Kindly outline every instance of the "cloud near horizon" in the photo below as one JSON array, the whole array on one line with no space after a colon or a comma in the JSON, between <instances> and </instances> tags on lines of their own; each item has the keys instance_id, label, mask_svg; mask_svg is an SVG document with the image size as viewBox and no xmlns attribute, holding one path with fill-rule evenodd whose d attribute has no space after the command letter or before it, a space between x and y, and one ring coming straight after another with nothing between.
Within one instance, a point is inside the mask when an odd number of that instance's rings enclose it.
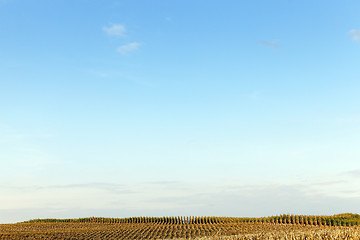
<instances>
[{"instance_id":1,"label":"cloud near horizon","mask_svg":"<svg viewBox=\"0 0 360 240\"><path fill-rule=\"evenodd\" d=\"M358 204L360 196L342 196L329 193L329 185L340 184L341 190L346 183L312 182L326 185L300 184L227 184L189 183L183 182L161 181L159 182L125 183L88 182L75 184L26 186L24 185L0 186L0 190L5 193L5 197L0 199L0 223L5 223L21 221L37 218L73 218L93 216L125 217L134 216L197 215L220 216L225 215L230 216L255 217L276 215L285 213L302 214L328 215L346 212L359 212Z\"/></svg>"},{"instance_id":2,"label":"cloud near horizon","mask_svg":"<svg viewBox=\"0 0 360 240\"><path fill-rule=\"evenodd\" d=\"M140 43L136 42L133 42L117 47L116 51L123 55L127 55L130 52L134 51L138 49L140 45Z\"/></svg>"},{"instance_id":3,"label":"cloud near horizon","mask_svg":"<svg viewBox=\"0 0 360 240\"><path fill-rule=\"evenodd\" d=\"M104 26L103 28L102 28L105 33L110 36L126 37L125 36L126 29L124 25L120 24L113 24L109 27Z\"/></svg>"}]
</instances>

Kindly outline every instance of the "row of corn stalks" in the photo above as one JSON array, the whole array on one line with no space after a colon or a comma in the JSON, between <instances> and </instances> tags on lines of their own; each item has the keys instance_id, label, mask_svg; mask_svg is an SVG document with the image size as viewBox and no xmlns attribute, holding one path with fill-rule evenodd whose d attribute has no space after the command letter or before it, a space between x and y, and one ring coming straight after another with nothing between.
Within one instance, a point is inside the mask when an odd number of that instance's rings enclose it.
<instances>
[{"instance_id":1,"label":"row of corn stalks","mask_svg":"<svg viewBox=\"0 0 360 240\"><path fill-rule=\"evenodd\" d=\"M193 216L187 217L183 216L169 217L141 217L119 218L108 218L96 217L73 219L35 219L26 222L69 222L92 223L144 223L167 224L215 224L238 223L262 223L285 224L319 225L330 226L349 226L360 225L360 215L354 214L342 214L331 216L322 216L300 215L296 215L282 214L284 215L258 218L248 218L226 217L199 217Z\"/></svg>"}]
</instances>

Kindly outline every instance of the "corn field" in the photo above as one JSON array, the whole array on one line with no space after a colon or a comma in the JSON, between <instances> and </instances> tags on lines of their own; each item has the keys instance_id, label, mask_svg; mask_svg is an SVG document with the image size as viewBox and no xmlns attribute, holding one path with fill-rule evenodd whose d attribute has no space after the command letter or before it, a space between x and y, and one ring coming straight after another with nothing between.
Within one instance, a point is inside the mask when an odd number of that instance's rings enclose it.
<instances>
[{"instance_id":1,"label":"corn field","mask_svg":"<svg viewBox=\"0 0 360 240\"><path fill-rule=\"evenodd\" d=\"M274 239L360 239L360 232L359 223L360 216L355 214L342 214L331 216L306 216L284 215L262 218L242 218L220 217L143 217L121 218L97 218L97 217L74 219L37 219L15 224L0 224L0 239L205 239Z\"/></svg>"},{"instance_id":2,"label":"corn field","mask_svg":"<svg viewBox=\"0 0 360 240\"><path fill-rule=\"evenodd\" d=\"M225 236L203 237L197 238L194 240L319 240L323 239L332 240L351 240L360 239L360 229L357 227L330 227L332 228L318 229L319 228L311 229L302 229L294 230L294 229L282 231L274 232L265 232L254 234L247 234L232 236Z\"/></svg>"}]
</instances>

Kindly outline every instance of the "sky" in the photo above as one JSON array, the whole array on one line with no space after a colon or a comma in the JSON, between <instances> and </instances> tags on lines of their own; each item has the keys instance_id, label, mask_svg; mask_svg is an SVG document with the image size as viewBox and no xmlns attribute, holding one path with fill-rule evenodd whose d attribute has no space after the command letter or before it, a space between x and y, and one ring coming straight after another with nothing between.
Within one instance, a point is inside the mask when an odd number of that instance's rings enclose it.
<instances>
[{"instance_id":1,"label":"sky","mask_svg":"<svg viewBox=\"0 0 360 240\"><path fill-rule=\"evenodd\" d=\"M360 213L360 49L360 2L355 0L338 1L332 0L272 1L212 0L0 0L0 224L39 218L118 217L141 216L221 216L256 217L285 214L328 215L347 212Z\"/></svg>"}]
</instances>

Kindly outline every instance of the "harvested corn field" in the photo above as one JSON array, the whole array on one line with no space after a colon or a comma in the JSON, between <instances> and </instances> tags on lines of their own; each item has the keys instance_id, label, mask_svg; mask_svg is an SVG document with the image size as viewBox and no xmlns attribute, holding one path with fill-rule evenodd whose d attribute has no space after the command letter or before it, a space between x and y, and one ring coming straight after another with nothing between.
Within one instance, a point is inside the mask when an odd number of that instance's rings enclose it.
<instances>
[{"instance_id":1,"label":"harvested corn field","mask_svg":"<svg viewBox=\"0 0 360 240\"><path fill-rule=\"evenodd\" d=\"M208 217L173 217L151 218L146 217L128 218L121 219L117 218L99 218L65 219L60 220L52 219L34 220L22 223L0 225L0 239L205 239L299 239L360 239L360 228L357 226L349 226L356 224L357 215L338 215L330 217L301 216L283 215L279 216L266 218L230 218Z\"/></svg>"},{"instance_id":2,"label":"harvested corn field","mask_svg":"<svg viewBox=\"0 0 360 240\"><path fill-rule=\"evenodd\" d=\"M289 228L277 229L276 231L264 232L252 234L244 234L232 236L222 236L204 237L196 238L196 240L319 240L323 239L332 240L351 240L360 239L360 229L356 227L329 227L327 228L301 228L293 229Z\"/></svg>"}]
</instances>

